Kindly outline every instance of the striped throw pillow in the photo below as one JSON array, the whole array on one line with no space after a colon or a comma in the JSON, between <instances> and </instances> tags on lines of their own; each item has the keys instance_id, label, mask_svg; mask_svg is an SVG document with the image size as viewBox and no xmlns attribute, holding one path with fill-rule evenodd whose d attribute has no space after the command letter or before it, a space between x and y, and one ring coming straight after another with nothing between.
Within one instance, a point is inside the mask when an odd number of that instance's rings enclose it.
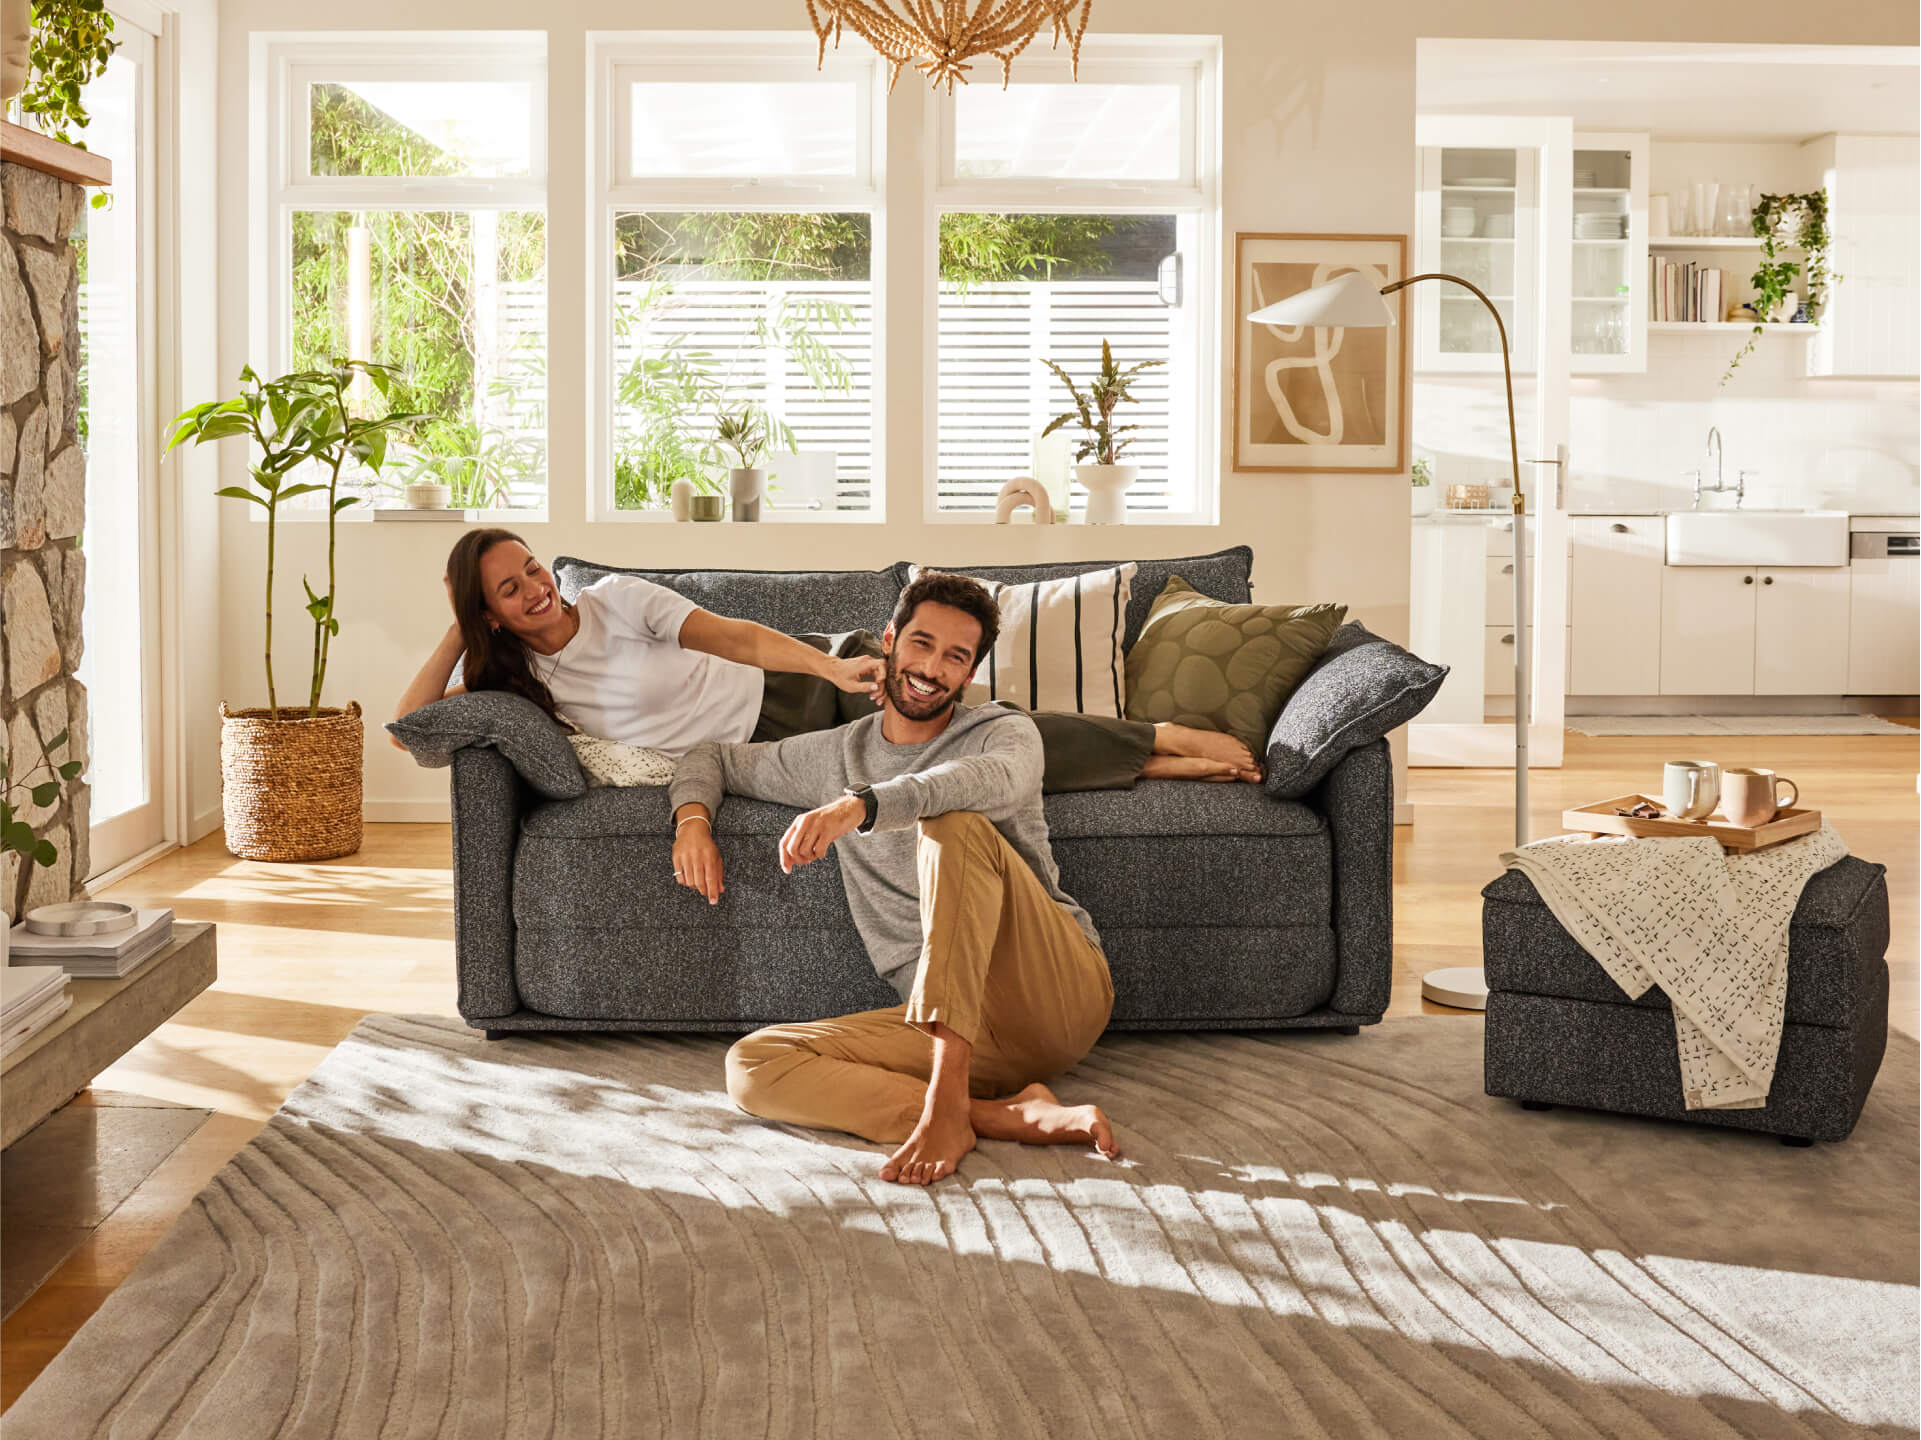
<instances>
[{"instance_id":1,"label":"striped throw pillow","mask_svg":"<svg viewBox=\"0 0 1921 1440\"><path fill-rule=\"evenodd\" d=\"M1133 563L1049 580L1017 584L979 581L997 598L1002 624L995 648L978 669L962 701L970 706L1003 701L1030 711L1041 710L1124 718L1126 709L1124 638L1126 615L1137 565ZM922 567L910 568L910 582Z\"/></svg>"}]
</instances>

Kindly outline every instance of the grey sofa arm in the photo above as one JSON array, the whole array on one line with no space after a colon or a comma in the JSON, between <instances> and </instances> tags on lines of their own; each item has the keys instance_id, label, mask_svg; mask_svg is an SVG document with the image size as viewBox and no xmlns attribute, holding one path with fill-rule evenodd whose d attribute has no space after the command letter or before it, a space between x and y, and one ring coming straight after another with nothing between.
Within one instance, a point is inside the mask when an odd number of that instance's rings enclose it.
<instances>
[{"instance_id":1,"label":"grey sofa arm","mask_svg":"<svg viewBox=\"0 0 1921 1440\"><path fill-rule=\"evenodd\" d=\"M532 795L509 759L496 748L469 745L454 752L452 759L452 832L457 1006L469 1023L509 1015L521 1008L514 971L515 931L512 907L514 858L521 815Z\"/></svg>"},{"instance_id":2,"label":"grey sofa arm","mask_svg":"<svg viewBox=\"0 0 1921 1440\"><path fill-rule=\"evenodd\" d=\"M1382 738L1347 752L1310 794L1307 803L1326 818L1332 837L1334 870L1333 903L1339 967L1334 990L1327 1003L1331 1010L1359 1017L1379 1017L1387 1008L1392 982L1393 778L1388 742Z\"/></svg>"}]
</instances>

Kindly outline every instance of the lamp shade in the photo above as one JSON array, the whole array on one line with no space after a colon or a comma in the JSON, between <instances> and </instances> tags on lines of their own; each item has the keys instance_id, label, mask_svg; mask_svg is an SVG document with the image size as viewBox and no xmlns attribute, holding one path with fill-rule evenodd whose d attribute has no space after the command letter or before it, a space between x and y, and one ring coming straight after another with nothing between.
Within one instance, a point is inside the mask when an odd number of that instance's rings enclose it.
<instances>
[{"instance_id":1,"label":"lamp shade","mask_svg":"<svg viewBox=\"0 0 1921 1440\"><path fill-rule=\"evenodd\" d=\"M1325 327L1382 327L1394 324L1392 311L1374 281L1361 271L1349 271L1332 280L1296 293L1256 311L1246 317L1249 321L1273 325Z\"/></svg>"}]
</instances>

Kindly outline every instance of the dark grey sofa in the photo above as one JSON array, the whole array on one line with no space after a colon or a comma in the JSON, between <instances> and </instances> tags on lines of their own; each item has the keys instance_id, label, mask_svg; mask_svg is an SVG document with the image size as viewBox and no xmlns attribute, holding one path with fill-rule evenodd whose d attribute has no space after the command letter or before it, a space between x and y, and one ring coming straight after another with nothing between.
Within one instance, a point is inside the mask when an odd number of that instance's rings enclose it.
<instances>
[{"instance_id":1,"label":"dark grey sofa","mask_svg":"<svg viewBox=\"0 0 1921 1440\"><path fill-rule=\"evenodd\" d=\"M730 1031L890 1005L898 999L872 969L846 905L834 857L783 876L775 845L795 811L731 796L715 818L728 886L718 907L671 882L672 825L663 788L573 788L528 761L552 722L518 697L487 696L529 712L518 737L454 734L437 757L421 735L468 696L437 702L392 727L429 764L451 762L458 1009L471 1025L496 1034L544 1030ZM1426 703L1446 672L1349 625L1277 725L1271 763L1277 788L1145 781L1132 790L1050 795L1045 806L1063 887L1087 908L1102 934L1117 990L1113 1025L1129 1029L1353 1027L1378 1021L1388 1001L1391 969L1392 797L1386 730ZM796 633L883 628L905 578L905 565L871 573L642 572L714 610ZM1169 573L1229 603L1248 600L1251 553L1243 548L1183 560L1142 562L1127 620L1130 644ZM562 557L553 568L568 599L609 569ZM969 572L1018 583L1097 567L1080 564ZM1391 653L1406 665L1373 666L1369 684L1348 678L1358 657Z\"/></svg>"}]
</instances>

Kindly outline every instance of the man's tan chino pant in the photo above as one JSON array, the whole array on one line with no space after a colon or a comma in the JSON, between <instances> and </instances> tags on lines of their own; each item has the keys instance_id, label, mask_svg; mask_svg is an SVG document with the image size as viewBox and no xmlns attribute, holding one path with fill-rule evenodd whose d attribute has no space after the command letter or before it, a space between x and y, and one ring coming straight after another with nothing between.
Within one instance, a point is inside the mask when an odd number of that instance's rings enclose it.
<instances>
[{"instance_id":1,"label":"man's tan chino pant","mask_svg":"<svg viewBox=\"0 0 1921 1440\"><path fill-rule=\"evenodd\" d=\"M972 1044L971 1094L979 1099L1003 1096L1068 1069L1089 1051L1106 1027L1114 995L1105 958L992 824L975 812L954 812L920 822L918 857L923 946L910 1003L817 1022L767 1027L739 1040L726 1057L728 1094L745 1111L770 1120L848 1132L876 1142L896 1143L907 1138L921 1114L932 1063L931 1026L942 1022Z\"/></svg>"}]
</instances>

